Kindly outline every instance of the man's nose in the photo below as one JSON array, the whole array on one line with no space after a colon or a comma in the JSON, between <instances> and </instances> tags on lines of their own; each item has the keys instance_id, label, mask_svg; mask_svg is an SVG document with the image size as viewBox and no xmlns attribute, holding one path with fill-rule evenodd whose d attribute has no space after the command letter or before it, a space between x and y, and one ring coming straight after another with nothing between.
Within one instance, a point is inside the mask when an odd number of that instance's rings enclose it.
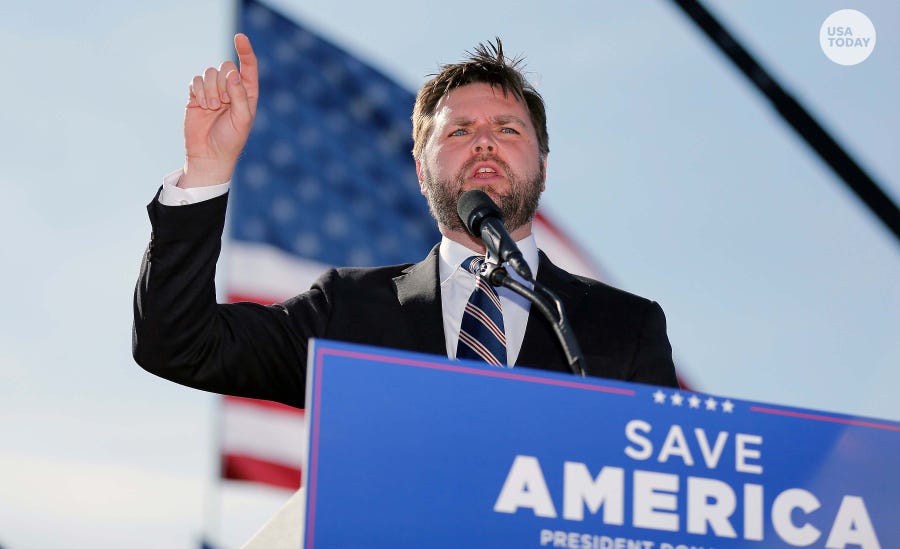
<instances>
[{"instance_id":1,"label":"man's nose","mask_svg":"<svg viewBox=\"0 0 900 549\"><path fill-rule=\"evenodd\" d=\"M490 128L484 128L476 129L473 141L473 151L476 153L495 153L497 149L497 142Z\"/></svg>"}]
</instances>

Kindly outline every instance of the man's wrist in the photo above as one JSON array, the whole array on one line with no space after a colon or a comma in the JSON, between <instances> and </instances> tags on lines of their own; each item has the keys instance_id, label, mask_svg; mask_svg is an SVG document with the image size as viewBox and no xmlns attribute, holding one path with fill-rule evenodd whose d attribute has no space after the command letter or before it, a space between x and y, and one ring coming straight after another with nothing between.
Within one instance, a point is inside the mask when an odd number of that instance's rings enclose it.
<instances>
[{"instance_id":1,"label":"man's wrist","mask_svg":"<svg viewBox=\"0 0 900 549\"><path fill-rule=\"evenodd\" d=\"M159 203L168 206L178 206L192 204L212 199L225 194L230 189L230 181L215 185L208 185L197 187L181 188L180 181L184 178L184 174L183 170L177 170L165 176L160 194L158 199Z\"/></svg>"},{"instance_id":2,"label":"man's wrist","mask_svg":"<svg viewBox=\"0 0 900 549\"><path fill-rule=\"evenodd\" d=\"M177 186L184 189L191 188L195 188L219 185L230 181L234 170L234 165L223 166L221 162L215 161L207 161L195 159L187 159L184 164L183 175L178 182Z\"/></svg>"}]
</instances>

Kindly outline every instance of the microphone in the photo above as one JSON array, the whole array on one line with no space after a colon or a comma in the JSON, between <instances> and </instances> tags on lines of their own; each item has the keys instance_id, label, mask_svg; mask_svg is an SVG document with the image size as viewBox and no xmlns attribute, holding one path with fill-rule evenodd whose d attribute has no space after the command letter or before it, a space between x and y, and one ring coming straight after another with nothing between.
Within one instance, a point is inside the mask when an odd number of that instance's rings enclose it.
<instances>
[{"instance_id":1,"label":"microphone","mask_svg":"<svg viewBox=\"0 0 900 549\"><path fill-rule=\"evenodd\" d=\"M466 228L473 236L480 237L491 254L500 258L501 263L506 262L521 276L528 281L533 281L532 273L521 252L505 227L500 209L487 194L480 190L470 190L460 196L457 207L457 211Z\"/></svg>"}]
</instances>

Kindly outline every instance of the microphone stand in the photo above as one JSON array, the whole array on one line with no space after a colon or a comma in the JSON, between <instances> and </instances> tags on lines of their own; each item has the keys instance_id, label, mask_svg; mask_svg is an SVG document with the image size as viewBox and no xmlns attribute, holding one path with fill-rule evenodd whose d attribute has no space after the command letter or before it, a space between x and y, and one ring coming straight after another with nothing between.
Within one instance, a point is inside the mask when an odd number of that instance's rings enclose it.
<instances>
[{"instance_id":1,"label":"microphone stand","mask_svg":"<svg viewBox=\"0 0 900 549\"><path fill-rule=\"evenodd\" d=\"M528 299L545 317L550 323L561 345L571 370L574 374L582 377L586 375L583 367L584 359L579 345L566 318L562 302L556 294L536 281L534 281L535 289L541 291L543 295L529 288L511 277L504 267L493 263L485 262L482 268L482 275L494 286L503 286Z\"/></svg>"}]
</instances>

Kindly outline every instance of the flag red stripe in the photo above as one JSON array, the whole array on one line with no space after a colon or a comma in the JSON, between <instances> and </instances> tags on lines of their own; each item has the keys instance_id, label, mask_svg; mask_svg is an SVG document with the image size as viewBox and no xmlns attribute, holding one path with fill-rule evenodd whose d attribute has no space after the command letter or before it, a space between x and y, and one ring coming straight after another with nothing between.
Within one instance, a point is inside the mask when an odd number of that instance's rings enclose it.
<instances>
[{"instance_id":1,"label":"flag red stripe","mask_svg":"<svg viewBox=\"0 0 900 549\"><path fill-rule=\"evenodd\" d=\"M260 400L233 396L224 396L225 405L231 404L246 405L272 410L277 410L288 413L304 415L304 410L284 404L271 401Z\"/></svg>"},{"instance_id":2,"label":"flag red stripe","mask_svg":"<svg viewBox=\"0 0 900 549\"><path fill-rule=\"evenodd\" d=\"M236 454L223 454L222 459L222 477L226 479L256 482L293 490L299 489L301 485L301 469L263 460L246 455Z\"/></svg>"},{"instance_id":3,"label":"flag red stripe","mask_svg":"<svg viewBox=\"0 0 900 549\"><path fill-rule=\"evenodd\" d=\"M569 238L565 235L552 223L549 220L543 213L540 209L535 214L535 221L542 224L552 233L558 238L564 242L569 243Z\"/></svg>"},{"instance_id":4,"label":"flag red stripe","mask_svg":"<svg viewBox=\"0 0 900 549\"><path fill-rule=\"evenodd\" d=\"M556 237L562 245L567 247L570 251L579 256L581 260L593 267L599 273L600 269L594 264L589 254L585 253L583 249L557 227L554 223L550 221L548 217L539 210L535 215L535 222L540 224Z\"/></svg>"},{"instance_id":5,"label":"flag red stripe","mask_svg":"<svg viewBox=\"0 0 900 549\"><path fill-rule=\"evenodd\" d=\"M267 305L281 302L285 298L265 297L258 295L241 294L230 292L226 295L227 302L231 303L242 302L249 302Z\"/></svg>"},{"instance_id":6,"label":"flag red stripe","mask_svg":"<svg viewBox=\"0 0 900 549\"><path fill-rule=\"evenodd\" d=\"M577 256L579 260L585 267L589 268L591 272L587 273L579 273L606 283L609 279L608 275L580 245L566 234L558 227L540 210L535 213L534 223L539 225L557 239L555 243L567 249L570 254ZM546 249L547 253L552 253L553 248L551 244L551 248Z\"/></svg>"}]
</instances>

